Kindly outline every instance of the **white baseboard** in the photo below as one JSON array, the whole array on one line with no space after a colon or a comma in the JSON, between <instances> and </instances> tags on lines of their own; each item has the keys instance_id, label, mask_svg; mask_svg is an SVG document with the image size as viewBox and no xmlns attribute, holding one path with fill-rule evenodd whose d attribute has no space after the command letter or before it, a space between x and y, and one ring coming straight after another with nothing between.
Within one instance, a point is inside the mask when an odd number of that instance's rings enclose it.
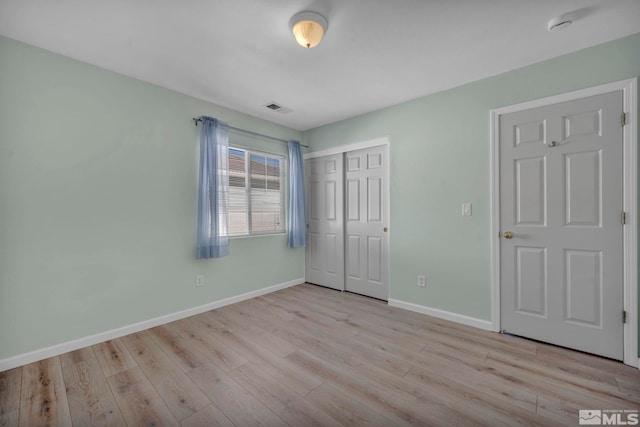
<instances>
[{"instance_id":1,"label":"white baseboard","mask_svg":"<svg viewBox=\"0 0 640 427\"><path fill-rule=\"evenodd\" d=\"M294 280L238 295L226 298L195 307L140 322L89 336L14 356L4 359L0 359L0 372L48 358L113 339L161 325L225 306L253 298L304 283L304 277Z\"/></svg>"},{"instance_id":2,"label":"white baseboard","mask_svg":"<svg viewBox=\"0 0 640 427\"><path fill-rule=\"evenodd\" d=\"M493 326L491 321L484 320L463 315L438 309L416 304L394 299L389 299L388 304L393 307L401 308L407 310L435 317L469 326L489 331L493 331Z\"/></svg>"}]
</instances>

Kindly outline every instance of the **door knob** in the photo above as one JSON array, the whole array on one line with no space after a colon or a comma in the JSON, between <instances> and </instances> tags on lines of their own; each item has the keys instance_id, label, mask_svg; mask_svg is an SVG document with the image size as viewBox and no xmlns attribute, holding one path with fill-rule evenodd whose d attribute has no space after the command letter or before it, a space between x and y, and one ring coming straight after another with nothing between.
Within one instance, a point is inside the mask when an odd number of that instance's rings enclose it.
<instances>
[{"instance_id":1,"label":"door knob","mask_svg":"<svg viewBox=\"0 0 640 427\"><path fill-rule=\"evenodd\" d=\"M507 239L512 239L513 237L513 233L511 231L508 231L504 232L503 236Z\"/></svg>"},{"instance_id":2,"label":"door knob","mask_svg":"<svg viewBox=\"0 0 640 427\"><path fill-rule=\"evenodd\" d=\"M384 227L383 231L386 232L388 231L388 228L386 227Z\"/></svg>"}]
</instances>

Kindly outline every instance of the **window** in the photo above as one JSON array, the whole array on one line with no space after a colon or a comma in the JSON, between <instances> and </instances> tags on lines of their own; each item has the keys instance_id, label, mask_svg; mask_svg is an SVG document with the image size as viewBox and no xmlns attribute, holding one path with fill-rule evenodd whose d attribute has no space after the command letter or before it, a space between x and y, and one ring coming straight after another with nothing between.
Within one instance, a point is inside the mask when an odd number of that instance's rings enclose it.
<instances>
[{"instance_id":1,"label":"window","mask_svg":"<svg viewBox=\"0 0 640 427\"><path fill-rule=\"evenodd\" d=\"M279 233L284 231L284 157L272 154L229 147L229 236L237 236L255 234Z\"/></svg>"}]
</instances>

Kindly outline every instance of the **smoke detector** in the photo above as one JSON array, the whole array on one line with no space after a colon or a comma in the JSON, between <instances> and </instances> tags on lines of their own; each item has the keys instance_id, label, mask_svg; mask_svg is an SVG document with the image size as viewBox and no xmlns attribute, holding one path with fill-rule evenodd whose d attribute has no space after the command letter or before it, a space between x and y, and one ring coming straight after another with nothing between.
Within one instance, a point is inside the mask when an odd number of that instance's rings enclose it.
<instances>
[{"instance_id":1,"label":"smoke detector","mask_svg":"<svg viewBox=\"0 0 640 427\"><path fill-rule=\"evenodd\" d=\"M572 20L567 17L560 16L560 17L553 18L553 19L548 22L548 31L552 32L555 31L566 29L568 27L572 24Z\"/></svg>"}]
</instances>

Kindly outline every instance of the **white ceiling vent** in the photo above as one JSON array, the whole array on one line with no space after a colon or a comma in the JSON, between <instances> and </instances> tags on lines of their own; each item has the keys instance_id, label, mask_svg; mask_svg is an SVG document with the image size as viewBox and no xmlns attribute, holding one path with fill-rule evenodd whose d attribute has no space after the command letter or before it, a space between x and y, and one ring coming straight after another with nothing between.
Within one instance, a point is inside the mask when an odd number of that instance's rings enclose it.
<instances>
[{"instance_id":1,"label":"white ceiling vent","mask_svg":"<svg viewBox=\"0 0 640 427\"><path fill-rule=\"evenodd\" d=\"M273 102L271 102L266 104L263 106L273 111L280 113L288 113L293 111L292 109L285 107L280 104Z\"/></svg>"}]
</instances>

